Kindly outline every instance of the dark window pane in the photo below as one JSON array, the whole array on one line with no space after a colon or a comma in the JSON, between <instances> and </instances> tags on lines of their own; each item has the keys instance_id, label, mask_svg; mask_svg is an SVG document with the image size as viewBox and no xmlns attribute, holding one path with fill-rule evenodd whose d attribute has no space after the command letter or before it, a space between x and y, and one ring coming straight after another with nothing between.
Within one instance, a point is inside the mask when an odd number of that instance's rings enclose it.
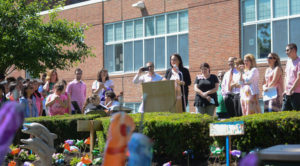
<instances>
[{"instance_id":1,"label":"dark window pane","mask_svg":"<svg viewBox=\"0 0 300 166\"><path fill-rule=\"evenodd\" d=\"M135 41L134 44L134 69L135 71L139 69L139 68L143 66L143 41L139 40L141 41Z\"/></svg>"},{"instance_id":2,"label":"dark window pane","mask_svg":"<svg viewBox=\"0 0 300 166\"><path fill-rule=\"evenodd\" d=\"M288 0L274 0L273 5L274 12L273 12L274 14L275 19L277 17L287 16L288 14Z\"/></svg>"},{"instance_id":3,"label":"dark window pane","mask_svg":"<svg viewBox=\"0 0 300 166\"><path fill-rule=\"evenodd\" d=\"M179 54L181 55L183 63L184 66L188 66L189 64L189 47L188 34L184 34L186 35L179 35Z\"/></svg>"},{"instance_id":4,"label":"dark window pane","mask_svg":"<svg viewBox=\"0 0 300 166\"><path fill-rule=\"evenodd\" d=\"M270 9L270 0L259 0L257 1L258 3L258 19L261 20L265 19L269 19L271 14Z\"/></svg>"},{"instance_id":5,"label":"dark window pane","mask_svg":"<svg viewBox=\"0 0 300 166\"><path fill-rule=\"evenodd\" d=\"M148 18L146 18L145 21L145 36L153 36L154 34L154 18L152 17Z\"/></svg>"},{"instance_id":6,"label":"dark window pane","mask_svg":"<svg viewBox=\"0 0 300 166\"><path fill-rule=\"evenodd\" d=\"M122 44L116 44L115 47L115 71L123 71L123 53Z\"/></svg>"},{"instance_id":7,"label":"dark window pane","mask_svg":"<svg viewBox=\"0 0 300 166\"><path fill-rule=\"evenodd\" d=\"M145 47L144 45L145 49L145 63L150 62L154 62L154 39L147 39L149 40L145 40Z\"/></svg>"},{"instance_id":8,"label":"dark window pane","mask_svg":"<svg viewBox=\"0 0 300 166\"><path fill-rule=\"evenodd\" d=\"M253 0L244 0L246 1L242 1L242 8L243 22L246 22L255 21L255 1Z\"/></svg>"},{"instance_id":9,"label":"dark window pane","mask_svg":"<svg viewBox=\"0 0 300 166\"><path fill-rule=\"evenodd\" d=\"M126 42L128 43L124 43L124 70L125 72L132 71L133 71L133 43L131 42Z\"/></svg>"},{"instance_id":10,"label":"dark window pane","mask_svg":"<svg viewBox=\"0 0 300 166\"><path fill-rule=\"evenodd\" d=\"M155 39L155 68L158 69L164 69L165 67L165 38L163 37L161 38L159 38Z\"/></svg>"},{"instance_id":11,"label":"dark window pane","mask_svg":"<svg viewBox=\"0 0 300 166\"><path fill-rule=\"evenodd\" d=\"M170 62L170 56L175 53L179 53L177 51L177 36L171 36L167 37L167 66L169 66Z\"/></svg>"},{"instance_id":12,"label":"dark window pane","mask_svg":"<svg viewBox=\"0 0 300 166\"><path fill-rule=\"evenodd\" d=\"M273 52L277 53L281 58L283 57L287 57L286 53L285 52L285 48L288 42L287 22L287 20L282 20L280 21L274 21L273 24L273 42Z\"/></svg>"},{"instance_id":13,"label":"dark window pane","mask_svg":"<svg viewBox=\"0 0 300 166\"><path fill-rule=\"evenodd\" d=\"M243 29L243 56L248 53L250 53L254 55L256 55L256 25L250 25L248 26L244 26Z\"/></svg>"},{"instance_id":14,"label":"dark window pane","mask_svg":"<svg viewBox=\"0 0 300 166\"><path fill-rule=\"evenodd\" d=\"M296 18L294 19L290 19L290 43L294 43L297 44L298 48L298 52L299 54L300 44L300 29L299 31L300 23L300 18Z\"/></svg>"},{"instance_id":15,"label":"dark window pane","mask_svg":"<svg viewBox=\"0 0 300 166\"><path fill-rule=\"evenodd\" d=\"M271 51L271 41L270 24L268 23L264 24L258 24L257 27L257 36L258 58L266 58L267 56Z\"/></svg>"},{"instance_id":16,"label":"dark window pane","mask_svg":"<svg viewBox=\"0 0 300 166\"><path fill-rule=\"evenodd\" d=\"M114 70L114 54L113 56L114 49L113 51L114 46L112 45L109 45L105 46L105 53L104 62L104 66L109 72L113 72Z\"/></svg>"}]
</instances>

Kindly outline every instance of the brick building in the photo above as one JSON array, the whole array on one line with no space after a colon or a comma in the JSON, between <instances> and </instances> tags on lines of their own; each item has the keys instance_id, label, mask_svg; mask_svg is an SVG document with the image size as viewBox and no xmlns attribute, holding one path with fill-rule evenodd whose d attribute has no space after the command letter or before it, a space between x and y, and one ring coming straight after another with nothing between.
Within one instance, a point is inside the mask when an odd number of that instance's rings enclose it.
<instances>
[{"instance_id":1,"label":"brick building","mask_svg":"<svg viewBox=\"0 0 300 166\"><path fill-rule=\"evenodd\" d=\"M97 73L103 66L109 70L110 78L114 81L116 94L124 90L124 100L128 106L137 107L141 99L141 86L132 84L132 80L138 68L144 65L148 61L154 61L159 74L164 75L165 71L169 66L169 56L177 51L182 56L184 64L190 71L192 83L200 70L199 65L204 62L211 64L211 72L215 73L219 70L227 70L227 58L231 56L242 57L247 53L251 53L256 56L260 73L261 83L266 66L266 57L269 52L279 53L284 65L287 58L284 51L287 43L293 42L300 46L300 1L296 0L144 0L144 8L131 7L140 0L92 0L84 1L80 0L66 6L60 13L60 17L90 25L90 29L86 33L85 42L94 48L95 57L88 58L85 62L75 66L83 69L83 78L87 85L89 94L91 94L91 87ZM59 78L71 81L74 77L74 68L69 71L58 71ZM191 85L190 90L189 101L190 111L194 110L193 103L195 93Z\"/></svg>"}]
</instances>

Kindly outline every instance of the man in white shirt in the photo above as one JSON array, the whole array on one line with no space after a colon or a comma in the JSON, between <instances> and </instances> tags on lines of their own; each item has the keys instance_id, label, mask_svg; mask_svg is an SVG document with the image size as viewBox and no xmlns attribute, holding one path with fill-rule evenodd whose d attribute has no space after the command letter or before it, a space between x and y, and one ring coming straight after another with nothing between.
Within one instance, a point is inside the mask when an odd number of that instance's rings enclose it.
<instances>
[{"instance_id":1,"label":"man in white shirt","mask_svg":"<svg viewBox=\"0 0 300 166\"><path fill-rule=\"evenodd\" d=\"M238 116L242 116L242 114L240 102L240 84L239 86L240 72L235 68L234 61L237 59L234 57L230 57L228 60L228 66L231 68L225 74L222 83L222 94L224 98L226 108L229 116L232 117Z\"/></svg>"},{"instance_id":2,"label":"man in white shirt","mask_svg":"<svg viewBox=\"0 0 300 166\"><path fill-rule=\"evenodd\" d=\"M154 72L154 66L153 62L147 62L146 67L141 67L138 72L133 79L133 83L136 84L143 83L147 82L160 81L164 78L158 74ZM143 108L143 103L142 103L139 108L139 110L138 112L142 113L144 111ZM143 74L144 73L146 74Z\"/></svg>"}]
</instances>

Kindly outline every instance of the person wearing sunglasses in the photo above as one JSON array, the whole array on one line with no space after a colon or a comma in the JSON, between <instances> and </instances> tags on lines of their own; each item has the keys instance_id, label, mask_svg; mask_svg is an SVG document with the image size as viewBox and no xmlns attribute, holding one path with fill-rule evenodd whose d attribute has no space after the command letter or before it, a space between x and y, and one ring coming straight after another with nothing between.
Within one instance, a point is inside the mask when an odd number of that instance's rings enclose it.
<instances>
[{"instance_id":1,"label":"person wearing sunglasses","mask_svg":"<svg viewBox=\"0 0 300 166\"><path fill-rule=\"evenodd\" d=\"M25 109L24 116L25 118L30 117L38 117L38 110L36 106L36 100L33 94L34 92L34 90L33 83L31 82L28 83L23 85L22 92L22 96L19 100L20 104L24 105Z\"/></svg>"},{"instance_id":2,"label":"person wearing sunglasses","mask_svg":"<svg viewBox=\"0 0 300 166\"><path fill-rule=\"evenodd\" d=\"M285 82L284 95L282 111L298 110L300 110L300 59L297 55L297 45L293 43L291 43L286 46L286 54L288 55L289 59L287 60L285 72L286 72L285 77Z\"/></svg>"},{"instance_id":3,"label":"person wearing sunglasses","mask_svg":"<svg viewBox=\"0 0 300 166\"><path fill-rule=\"evenodd\" d=\"M266 69L265 74L263 89L264 92L266 92L272 88L276 88L277 93L277 97L269 100L264 101L264 112L269 112L280 111L282 107L282 103L283 83L283 69L282 69L280 60L279 56L275 53L269 53L267 59L269 67Z\"/></svg>"},{"instance_id":4,"label":"person wearing sunglasses","mask_svg":"<svg viewBox=\"0 0 300 166\"><path fill-rule=\"evenodd\" d=\"M141 67L138 72L133 79L133 83L135 84L139 84L147 82L161 81L164 78L161 75L157 74L154 70L154 63L152 62L147 62L146 65L146 67ZM142 103L139 108L138 112L142 113L143 111L143 103Z\"/></svg>"}]
</instances>

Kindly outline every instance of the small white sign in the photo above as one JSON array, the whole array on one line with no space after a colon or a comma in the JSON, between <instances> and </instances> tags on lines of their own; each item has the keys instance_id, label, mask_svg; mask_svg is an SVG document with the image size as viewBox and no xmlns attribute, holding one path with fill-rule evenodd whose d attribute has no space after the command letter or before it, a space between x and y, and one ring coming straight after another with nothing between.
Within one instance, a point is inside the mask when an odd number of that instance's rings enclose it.
<instances>
[{"instance_id":1,"label":"small white sign","mask_svg":"<svg viewBox=\"0 0 300 166\"><path fill-rule=\"evenodd\" d=\"M244 133L244 122L242 121L239 121L235 122L231 122L215 123L211 123L210 126L210 136L222 136L239 135L243 135Z\"/></svg>"}]
</instances>

